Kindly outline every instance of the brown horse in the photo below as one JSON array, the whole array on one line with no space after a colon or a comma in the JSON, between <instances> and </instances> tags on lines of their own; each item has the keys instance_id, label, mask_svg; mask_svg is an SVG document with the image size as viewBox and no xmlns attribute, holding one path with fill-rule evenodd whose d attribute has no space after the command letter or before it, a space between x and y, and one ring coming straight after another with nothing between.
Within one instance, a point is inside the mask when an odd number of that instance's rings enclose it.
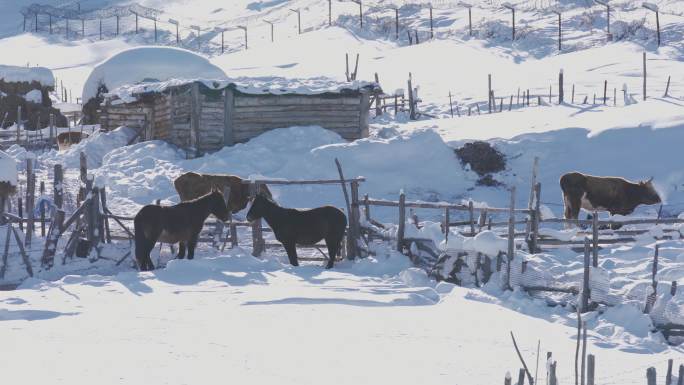
<instances>
[{"instance_id":1,"label":"brown horse","mask_svg":"<svg viewBox=\"0 0 684 385\"><path fill-rule=\"evenodd\" d=\"M231 212L236 213L245 208L249 201L249 185L242 183L243 179L237 176L221 174L201 174L193 172L187 172L174 179L174 186L182 201L194 199L206 194L213 189L217 189L223 193L226 187L230 187L230 195L228 198L228 204ZM267 187L263 184L261 192L270 198L271 194Z\"/></svg>"},{"instance_id":2,"label":"brown horse","mask_svg":"<svg viewBox=\"0 0 684 385\"><path fill-rule=\"evenodd\" d=\"M276 238L285 248L291 265L298 266L298 259L295 245L311 246L324 239L329 253L326 268L333 268L335 257L339 254L347 223L346 215L338 208L331 206L325 206L307 210L302 210L283 208L279 206L269 198L260 193L255 198L247 215L247 221L253 221L263 217L272 229Z\"/></svg>"},{"instance_id":3,"label":"brown horse","mask_svg":"<svg viewBox=\"0 0 684 385\"><path fill-rule=\"evenodd\" d=\"M150 258L150 253L157 241L168 243L180 243L177 258L181 259L185 257L185 247L187 243L188 259L193 259L199 234L207 217L212 214L222 221L226 221L229 217L229 212L221 192L213 189L210 193L196 199L171 206L164 207L157 205L148 205L143 207L135 217L134 222L136 258L141 271L153 270L154 266Z\"/></svg>"}]
</instances>

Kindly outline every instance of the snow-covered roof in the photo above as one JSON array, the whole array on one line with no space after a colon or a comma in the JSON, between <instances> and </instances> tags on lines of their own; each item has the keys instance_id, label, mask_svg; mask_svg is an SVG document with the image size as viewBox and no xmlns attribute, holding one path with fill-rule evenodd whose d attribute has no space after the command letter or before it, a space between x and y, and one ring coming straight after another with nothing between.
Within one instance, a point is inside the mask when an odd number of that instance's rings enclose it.
<instances>
[{"instance_id":1,"label":"snow-covered roof","mask_svg":"<svg viewBox=\"0 0 684 385\"><path fill-rule=\"evenodd\" d=\"M5 65L0 65L0 80L4 80L6 82L31 82L35 81L39 83L43 86L54 86L55 82L52 71L47 68L41 67L25 67Z\"/></svg>"},{"instance_id":2,"label":"snow-covered roof","mask_svg":"<svg viewBox=\"0 0 684 385\"><path fill-rule=\"evenodd\" d=\"M242 77L231 79L173 79L162 82L154 82L125 85L117 88L108 93L107 97L119 99L123 102L128 103L136 101L139 95L163 92L170 88L197 82L201 83L208 88L214 90L220 90L230 87L247 94L261 94L282 95L287 94L310 95L329 93L339 93L347 91L358 91L364 89L379 89L378 83L363 81L342 82L326 77L302 78L265 77Z\"/></svg>"},{"instance_id":3,"label":"snow-covered roof","mask_svg":"<svg viewBox=\"0 0 684 385\"><path fill-rule=\"evenodd\" d=\"M130 84L136 84L146 81L164 82L170 79L181 78L192 78L223 79L227 76L220 68L211 63L204 57L187 50L169 47L139 47L125 50L115 54L96 66L90 74L84 85L82 96L84 103L96 96L99 85L103 82L110 91L119 87Z\"/></svg>"}]
</instances>

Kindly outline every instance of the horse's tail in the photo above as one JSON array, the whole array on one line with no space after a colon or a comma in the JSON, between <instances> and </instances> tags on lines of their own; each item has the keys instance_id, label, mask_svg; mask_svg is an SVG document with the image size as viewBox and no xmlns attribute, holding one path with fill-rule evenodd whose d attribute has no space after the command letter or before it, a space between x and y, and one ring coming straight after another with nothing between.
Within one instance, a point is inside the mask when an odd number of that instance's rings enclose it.
<instances>
[{"instance_id":1,"label":"horse's tail","mask_svg":"<svg viewBox=\"0 0 684 385\"><path fill-rule=\"evenodd\" d=\"M146 229L146 224L144 220L144 208L135 216L134 221L135 251L136 260L139 270L142 271L153 270L154 268L149 255L157 240L152 240L148 239L145 229Z\"/></svg>"}]
</instances>

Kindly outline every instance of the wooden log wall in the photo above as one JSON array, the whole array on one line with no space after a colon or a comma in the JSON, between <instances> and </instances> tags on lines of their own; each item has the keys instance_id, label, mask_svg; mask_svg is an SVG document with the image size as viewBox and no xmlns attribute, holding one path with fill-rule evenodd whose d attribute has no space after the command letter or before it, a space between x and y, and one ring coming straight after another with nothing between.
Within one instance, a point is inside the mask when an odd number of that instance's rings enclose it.
<instances>
[{"instance_id":1,"label":"wooden log wall","mask_svg":"<svg viewBox=\"0 0 684 385\"><path fill-rule=\"evenodd\" d=\"M337 133L347 140L359 139L368 135L368 110L370 106L368 94L346 95L249 95L237 92L234 96L234 105L232 111L232 128L235 142L243 142L271 129L292 126L318 125ZM362 106L365 99L366 105Z\"/></svg>"},{"instance_id":2,"label":"wooden log wall","mask_svg":"<svg viewBox=\"0 0 684 385\"><path fill-rule=\"evenodd\" d=\"M112 130L121 126L125 126L137 129L141 128L152 119L152 115L153 109L149 106L147 106L141 102L135 102L137 103L119 104L114 105L110 104L105 107L101 116L101 125L106 130Z\"/></svg>"},{"instance_id":3,"label":"wooden log wall","mask_svg":"<svg viewBox=\"0 0 684 385\"><path fill-rule=\"evenodd\" d=\"M230 88L223 90L209 90L198 82L172 88L161 94L144 96L141 101L124 104L113 104L109 102L104 106L101 122L104 129L111 130L123 125L134 128L145 128L143 140L160 139L185 149L193 148L200 154L218 150L224 146L247 141L271 129L295 126L317 125L335 132L347 140L354 140L368 136L368 118L370 106L370 94L366 92L340 94L296 95L246 94Z\"/></svg>"}]
</instances>

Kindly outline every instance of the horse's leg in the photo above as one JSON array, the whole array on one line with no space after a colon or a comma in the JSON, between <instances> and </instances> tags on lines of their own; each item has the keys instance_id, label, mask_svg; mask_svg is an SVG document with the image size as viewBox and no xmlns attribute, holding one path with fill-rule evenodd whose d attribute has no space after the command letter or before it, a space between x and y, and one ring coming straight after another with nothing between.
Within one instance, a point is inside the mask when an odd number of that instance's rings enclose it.
<instances>
[{"instance_id":1,"label":"horse's leg","mask_svg":"<svg viewBox=\"0 0 684 385\"><path fill-rule=\"evenodd\" d=\"M200 232L197 233L192 235L188 242L187 243L187 258L190 260L194 259L194 252L198 241L199 233Z\"/></svg>"},{"instance_id":2,"label":"horse's leg","mask_svg":"<svg viewBox=\"0 0 684 385\"><path fill-rule=\"evenodd\" d=\"M135 227L135 253L138 266L141 271L146 271L154 269L150 256L151 251L154 249L159 233L152 239L148 239L143 229L142 230L143 225L137 224Z\"/></svg>"},{"instance_id":3,"label":"horse's leg","mask_svg":"<svg viewBox=\"0 0 684 385\"><path fill-rule=\"evenodd\" d=\"M176 257L178 259L183 259L185 258L186 250L185 242L181 241L179 244L179 248L178 253Z\"/></svg>"},{"instance_id":4,"label":"horse's leg","mask_svg":"<svg viewBox=\"0 0 684 385\"><path fill-rule=\"evenodd\" d=\"M144 248L144 254L142 262L140 268L143 271L149 271L154 270L154 265L151 259L150 255L152 250L154 249L156 242L147 239L147 243L143 246Z\"/></svg>"},{"instance_id":5,"label":"horse's leg","mask_svg":"<svg viewBox=\"0 0 684 385\"><path fill-rule=\"evenodd\" d=\"M291 265L294 266L299 266L295 242L283 242L283 245L288 255L289 260Z\"/></svg>"},{"instance_id":6,"label":"horse's leg","mask_svg":"<svg viewBox=\"0 0 684 385\"><path fill-rule=\"evenodd\" d=\"M335 259L339 252L341 243L341 240L336 237L329 236L325 238L326 242L326 245L328 249L328 255L329 259L326 265L326 269L331 269L334 265Z\"/></svg>"}]
</instances>

